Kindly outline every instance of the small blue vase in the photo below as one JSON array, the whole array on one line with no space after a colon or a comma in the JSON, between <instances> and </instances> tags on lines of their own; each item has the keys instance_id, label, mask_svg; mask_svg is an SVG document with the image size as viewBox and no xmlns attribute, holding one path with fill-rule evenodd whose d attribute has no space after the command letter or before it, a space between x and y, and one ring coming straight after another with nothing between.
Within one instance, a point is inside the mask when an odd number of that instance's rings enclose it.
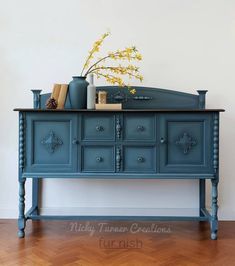
<instances>
[{"instance_id":1,"label":"small blue vase","mask_svg":"<svg viewBox=\"0 0 235 266\"><path fill-rule=\"evenodd\" d=\"M87 87L89 83L86 81L86 77L80 76L74 76L72 81L69 84L69 96L72 110L73 109L86 109L87 99Z\"/></svg>"}]
</instances>

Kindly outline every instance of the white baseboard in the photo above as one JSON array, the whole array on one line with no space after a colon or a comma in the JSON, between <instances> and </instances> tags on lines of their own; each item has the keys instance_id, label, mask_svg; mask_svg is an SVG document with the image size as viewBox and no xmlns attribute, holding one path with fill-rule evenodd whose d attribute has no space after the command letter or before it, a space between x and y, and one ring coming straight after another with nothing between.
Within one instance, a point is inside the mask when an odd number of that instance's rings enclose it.
<instances>
[{"instance_id":1,"label":"white baseboard","mask_svg":"<svg viewBox=\"0 0 235 266\"><path fill-rule=\"evenodd\" d=\"M0 219L16 219L18 215L18 209L1 208L0 208Z\"/></svg>"},{"instance_id":2,"label":"white baseboard","mask_svg":"<svg viewBox=\"0 0 235 266\"><path fill-rule=\"evenodd\" d=\"M228 221L235 221L235 211L230 210L232 209L222 208L224 209L219 209L218 214L219 220Z\"/></svg>"}]
</instances>

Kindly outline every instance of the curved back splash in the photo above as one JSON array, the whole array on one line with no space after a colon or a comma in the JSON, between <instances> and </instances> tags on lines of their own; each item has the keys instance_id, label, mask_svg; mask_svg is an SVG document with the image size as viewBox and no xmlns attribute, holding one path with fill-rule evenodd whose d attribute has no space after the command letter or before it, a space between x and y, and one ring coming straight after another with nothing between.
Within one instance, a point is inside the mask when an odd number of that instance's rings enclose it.
<instances>
[{"instance_id":1,"label":"curved back splash","mask_svg":"<svg viewBox=\"0 0 235 266\"><path fill-rule=\"evenodd\" d=\"M122 103L124 109L205 109L205 97L207 90L197 90L198 95L188 93L165 89L156 88L150 87L132 87L136 89L136 93L134 95L130 93L127 89L116 86L97 86L97 92L102 90L107 91L108 95L108 103ZM50 93L40 94L40 108L45 109L46 100L50 97ZM70 109L70 100L68 96L65 105L65 109Z\"/></svg>"},{"instance_id":2,"label":"curved back splash","mask_svg":"<svg viewBox=\"0 0 235 266\"><path fill-rule=\"evenodd\" d=\"M116 86L101 86L96 88L99 90L104 90L108 92L108 101L111 103L122 103L124 109L134 108L139 109L172 109L205 109L205 98L206 90L199 90L197 95L176 91L172 90L156 88L148 87L132 87L136 89L136 93L134 95L130 94L127 90Z\"/></svg>"}]
</instances>

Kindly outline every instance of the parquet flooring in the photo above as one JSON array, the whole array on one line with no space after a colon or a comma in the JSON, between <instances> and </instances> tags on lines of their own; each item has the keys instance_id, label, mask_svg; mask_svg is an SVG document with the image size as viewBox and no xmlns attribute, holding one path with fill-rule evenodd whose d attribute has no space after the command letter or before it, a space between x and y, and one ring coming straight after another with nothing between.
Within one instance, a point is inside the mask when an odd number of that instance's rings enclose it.
<instances>
[{"instance_id":1,"label":"parquet flooring","mask_svg":"<svg viewBox=\"0 0 235 266\"><path fill-rule=\"evenodd\" d=\"M235 265L235 222L220 222L219 227L219 237L217 241L210 240L209 224L202 222L132 222L84 221L80 222L60 221L27 221L26 236L24 239L17 239L17 220L0 220L0 266L32 265L55 266L65 265L70 266L74 265L79 266L151 266L155 265L166 266L186 266L207 265L231 266Z\"/></svg>"}]
</instances>

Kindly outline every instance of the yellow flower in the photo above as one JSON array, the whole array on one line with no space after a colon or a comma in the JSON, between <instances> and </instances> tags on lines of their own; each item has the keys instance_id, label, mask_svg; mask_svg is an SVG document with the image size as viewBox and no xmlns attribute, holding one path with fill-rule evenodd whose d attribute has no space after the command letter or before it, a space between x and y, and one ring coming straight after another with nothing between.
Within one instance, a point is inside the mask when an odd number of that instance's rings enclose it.
<instances>
[{"instance_id":1,"label":"yellow flower","mask_svg":"<svg viewBox=\"0 0 235 266\"><path fill-rule=\"evenodd\" d=\"M138 60L142 60L142 55L139 53L136 54L136 59Z\"/></svg>"},{"instance_id":2,"label":"yellow flower","mask_svg":"<svg viewBox=\"0 0 235 266\"><path fill-rule=\"evenodd\" d=\"M97 40L93 45L93 47L91 51L89 51L89 54L83 67L81 74L82 76L83 71L87 68L88 68L89 65L91 60L92 60L93 56L93 54L99 51L100 47L102 44L105 38L109 36L110 33L108 32L104 34L103 34L101 38L102 39Z\"/></svg>"},{"instance_id":3,"label":"yellow flower","mask_svg":"<svg viewBox=\"0 0 235 266\"><path fill-rule=\"evenodd\" d=\"M142 83L143 79L143 76L141 75L137 75L136 78L140 80Z\"/></svg>"},{"instance_id":4,"label":"yellow flower","mask_svg":"<svg viewBox=\"0 0 235 266\"><path fill-rule=\"evenodd\" d=\"M136 93L136 89L131 89L130 92L131 94L135 94Z\"/></svg>"}]
</instances>

